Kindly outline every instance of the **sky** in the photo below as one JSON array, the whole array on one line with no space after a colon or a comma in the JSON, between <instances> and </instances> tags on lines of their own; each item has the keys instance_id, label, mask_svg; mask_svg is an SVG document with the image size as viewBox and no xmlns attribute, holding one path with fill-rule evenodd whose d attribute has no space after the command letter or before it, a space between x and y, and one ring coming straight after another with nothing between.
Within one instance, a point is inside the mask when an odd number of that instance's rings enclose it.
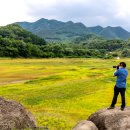
<instances>
[{"instance_id":1,"label":"sky","mask_svg":"<svg viewBox=\"0 0 130 130\"><path fill-rule=\"evenodd\" d=\"M77 22L81 22L87 26L88 27L96 26L99 25L103 27L111 26L113 27L120 26L130 32L130 22L129 24L130 18L130 0L0 0L0 26L2 26L16 22L26 21L29 22L34 22L41 18L52 19L54 19L65 22L70 21Z\"/></svg>"}]
</instances>

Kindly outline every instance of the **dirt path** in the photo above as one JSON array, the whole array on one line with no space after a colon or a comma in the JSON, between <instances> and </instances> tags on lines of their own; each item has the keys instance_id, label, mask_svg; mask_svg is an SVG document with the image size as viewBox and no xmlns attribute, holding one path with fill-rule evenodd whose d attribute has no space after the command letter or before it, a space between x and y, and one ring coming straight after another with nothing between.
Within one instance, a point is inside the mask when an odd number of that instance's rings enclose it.
<instances>
[{"instance_id":1,"label":"dirt path","mask_svg":"<svg viewBox=\"0 0 130 130\"><path fill-rule=\"evenodd\" d=\"M30 81L28 80L15 80L17 81L12 81L4 82L0 83L0 85L12 84L19 83L23 83L27 81Z\"/></svg>"}]
</instances>

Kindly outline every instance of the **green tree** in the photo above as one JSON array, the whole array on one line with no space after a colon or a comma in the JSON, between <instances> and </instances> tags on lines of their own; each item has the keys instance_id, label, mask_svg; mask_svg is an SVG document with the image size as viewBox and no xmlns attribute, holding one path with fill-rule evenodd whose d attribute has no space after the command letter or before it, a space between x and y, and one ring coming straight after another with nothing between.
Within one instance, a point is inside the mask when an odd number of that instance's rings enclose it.
<instances>
[{"instance_id":1,"label":"green tree","mask_svg":"<svg viewBox=\"0 0 130 130\"><path fill-rule=\"evenodd\" d=\"M129 57L130 55L130 49L124 49L121 54L123 57Z\"/></svg>"}]
</instances>

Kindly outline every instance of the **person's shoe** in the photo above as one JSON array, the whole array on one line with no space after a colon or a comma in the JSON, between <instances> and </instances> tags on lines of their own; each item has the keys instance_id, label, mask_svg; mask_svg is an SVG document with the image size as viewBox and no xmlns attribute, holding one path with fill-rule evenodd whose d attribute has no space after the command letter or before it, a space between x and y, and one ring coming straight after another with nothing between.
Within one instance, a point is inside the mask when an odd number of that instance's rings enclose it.
<instances>
[{"instance_id":1,"label":"person's shoe","mask_svg":"<svg viewBox=\"0 0 130 130\"><path fill-rule=\"evenodd\" d=\"M125 108L123 107L121 109L123 112Z\"/></svg>"},{"instance_id":2,"label":"person's shoe","mask_svg":"<svg viewBox=\"0 0 130 130\"><path fill-rule=\"evenodd\" d=\"M116 107L110 106L110 107L106 109L114 109Z\"/></svg>"}]
</instances>

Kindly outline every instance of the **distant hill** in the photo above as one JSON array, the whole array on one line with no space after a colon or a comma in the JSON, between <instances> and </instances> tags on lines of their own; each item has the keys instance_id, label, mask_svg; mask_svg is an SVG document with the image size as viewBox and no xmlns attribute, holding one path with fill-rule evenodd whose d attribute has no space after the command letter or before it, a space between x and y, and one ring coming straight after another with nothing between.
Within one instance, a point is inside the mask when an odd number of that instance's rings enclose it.
<instances>
[{"instance_id":1,"label":"distant hill","mask_svg":"<svg viewBox=\"0 0 130 130\"><path fill-rule=\"evenodd\" d=\"M19 26L20 25L15 24L11 24L9 25L0 27L0 37L2 38L6 38L10 40L15 40L24 41L26 43L30 43L38 45L44 45L46 43L44 39L41 38L36 35L35 35Z\"/></svg>"},{"instance_id":2,"label":"distant hill","mask_svg":"<svg viewBox=\"0 0 130 130\"><path fill-rule=\"evenodd\" d=\"M124 29L120 27L113 27L107 26L109 27L104 28L100 26L90 27L86 27L84 24L80 23L75 23L71 21L65 22L63 22L55 20L50 20L42 18L35 22L29 23L31 22L18 22L16 23L25 29L41 37L46 39L48 41L59 41L68 40L72 40L81 36L89 34L95 34L104 38L109 39L121 39L125 40L129 38L130 37L130 33Z\"/></svg>"},{"instance_id":3,"label":"distant hill","mask_svg":"<svg viewBox=\"0 0 130 130\"><path fill-rule=\"evenodd\" d=\"M73 42L77 44L80 43L86 43L98 41L105 41L103 40L107 41L107 40L100 36L98 36L94 34L86 34L88 35L84 35L74 39Z\"/></svg>"},{"instance_id":4,"label":"distant hill","mask_svg":"<svg viewBox=\"0 0 130 130\"><path fill-rule=\"evenodd\" d=\"M14 24L11 24L6 26L0 27L0 57L40 57L41 55L40 45L41 46L46 45L46 41L43 39L39 37L24 29L18 25Z\"/></svg>"},{"instance_id":5,"label":"distant hill","mask_svg":"<svg viewBox=\"0 0 130 130\"><path fill-rule=\"evenodd\" d=\"M109 26L105 28L98 34L109 39L124 39L124 40L129 38L130 37L130 33L122 28L120 27L111 27Z\"/></svg>"},{"instance_id":6,"label":"distant hill","mask_svg":"<svg viewBox=\"0 0 130 130\"><path fill-rule=\"evenodd\" d=\"M92 32L96 34L100 34L100 33L104 28L100 26L97 26L93 27L89 27L87 28L89 32Z\"/></svg>"}]
</instances>

